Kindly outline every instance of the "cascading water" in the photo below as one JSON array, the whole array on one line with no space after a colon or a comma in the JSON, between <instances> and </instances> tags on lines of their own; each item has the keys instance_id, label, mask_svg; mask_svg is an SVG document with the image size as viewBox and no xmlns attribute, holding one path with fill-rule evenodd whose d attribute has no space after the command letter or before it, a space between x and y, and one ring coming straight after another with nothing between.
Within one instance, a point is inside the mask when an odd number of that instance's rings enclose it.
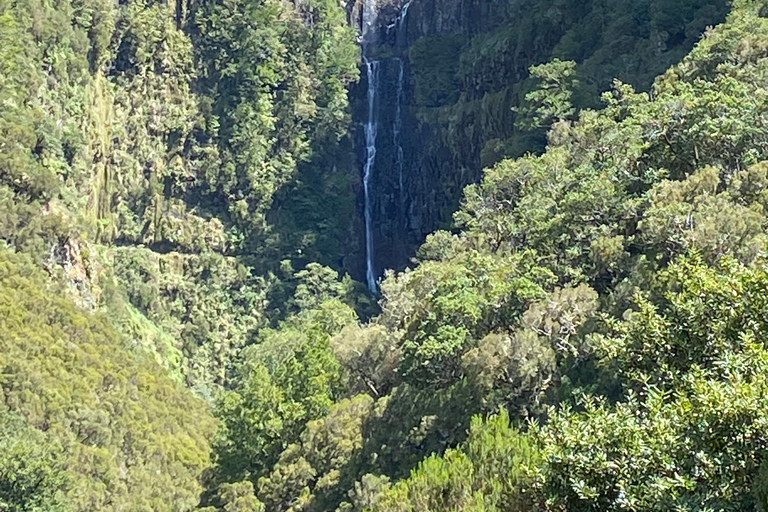
<instances>
[{"instance_id":1,"label":"cascading water","mask_svg":"<svg viewBox=\"0 0 768 512\"><path fill-rule=\"evenodd\" d=\"M398 32L402 32L405 24L409 8L413 0L410 0L405 3L401 9L398 21Z\"/></svg>"},{"instance_id":2,"label":"cascading water","mask_svg":"<svg viewBox=\"0 0 768 512\"><path fill-rule=\"evenodd\" d=\"M366 148L363 170L366 261L366 281L370 291L378 292L377 275L375 267L375 250L373 208L377 199L374 184L381 180L375 179L377 152L377 139L379 123L381 88L380 72L383 62L372 58L370 49L378 42L377 26L378 10L377 0L365 0L362 12L362 51L367 79L367 118L364 124L364 132ZM394 120L385 114L384 121L392 121L393 145L395 156L395 164L399 186L400 212L402 215L405 209L404 156L402 140L405 64L402 58L393 58L397 65L397 73ZM397 28L398 34L404 34L410 0L403 4L394 24ZM383 94L383 98L391 98L391 90L386 89ZM392 67L387 65L384 69L388 70ZM384 82L390 85L391 79ZM389 147L384 148L388 155Z\"/></svg>"},{"instance_id":3,"label":"cascading water","mask_svg":"<svg viewBox=\"0 0 768 512\"><path fill-rule=\"evenodd\" d=\"M373 234L372 217L373 194L371 188L371 181L376 159L376 142L378 125L377 114L377 107L379 92L379 76L380 62L369 59L367 54L368 46L375 37L378 8L376 0L367 0L363 7L362 30L362 41L363 57L366 68L368 85L367 95L368 107L368 117L364 127L366 150L366 157L363 176L365 209L366 261L366 278L369 289L373 292L378 292L377 281L374 266L374 257L375 251Z\"/></svg>"},{"instance_id":4,"label":"cascading water","mask_svg":"<svg viewBox=\"0 0 768 512\"><path fill-rule=\"evenodd\" d=\"M401 47L406 47L408 43L406 31L407 25L406 25L409 8L413 0L409 0L401 6L398 17L393 24L396 28L396 44Z\"/></svg>"},{"instance_id":5,"label":"cascading water","mask_svg":"<svg viewBox=\"0 0 768 512\"><path fill-rule=\"evenodd\" d=\"M398 71L395 118L393 126L393 139L396 151L396 162L398 171L399 189L401 209L404 207L405 195L403 174L404 162L404 154L400 136L402 128L402 108L404 89L403 90L404 68L403 59L397 58ZM405 12L410 2L403 9Z\"/></svg>"},{"instance_id":6,"label":"cascading water","mask_svg":"<svg viewBox=\"0 0 768 512\"><path fill-rule=\"evenodd\" d=\"M372 226L372 202L371 179L375 164L376 154L377 122L377 104L378 98L380 62L370 60L364 56L364 60L367 72L368 88L368 118L364 128L366 147L366 158L364 169L365 222L366 240L366 278L369 289L374 292L378 290L374 266L374 244Z\"/></svg>"}]
</instances>

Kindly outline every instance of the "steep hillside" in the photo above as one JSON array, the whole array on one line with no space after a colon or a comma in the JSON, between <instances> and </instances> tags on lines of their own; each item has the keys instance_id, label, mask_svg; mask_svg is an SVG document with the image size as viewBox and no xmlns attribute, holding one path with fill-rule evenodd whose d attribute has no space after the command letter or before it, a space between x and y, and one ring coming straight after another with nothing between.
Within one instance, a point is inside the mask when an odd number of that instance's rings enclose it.
<instances>
[{"instance_id":1,"label":"steep hillside","mask_svg":"<svg viewBox=\"0 0 768 512\"><path fill-rule=\"evenodd\" d=\"M542 151L549 123L527 123L525 112L519 111L537 81L529 76L529 67L556 59L576 61L573 79L573 102L576 109L600 106L600 94L610 87L613 79L619 79L641 91L648 91L654 78L689 52L707 26L720 24L729 8L727 0L631 1L594 2L581 0L552 2L529 0L480 1L474 0L378 1L377 42L370 58L381 60L376 162L372 180L376 275L381 276L386 268L402 269L429 232L450 226L452 213L458 208L464 186L479 181L482 169L504 158ZM364 105L366 84L359 88L357 118L363 123L367 114ZM358 134L359 166L363 168L365 145ZM358 1L352 15L361 12Z\"/></svg>"},{"instance_id":2,"label":"steep hillside","mask_svg":"<svg viewBox=\"0 0 768 512\"><path fill-rule=\"evenodd\" d=\"M210 441L216 425L208 406L180 384L170 379L159 365L133 347L102 315L92 315L71 303L59 286L53 283L25 257L3 248L0 252L0 445L0 506L11 511L69 510L74 511L118 511L122 510L189 511L198 504L202 472L209 465Z\"/></svg>"},{"instance_id":3,"label":"steep hillside","mask_svg":"<svg viewBox=\"0 0 768 512\"><path fill-rule=\"evenodd\" d=\"M365 2L326 0L120 0L0 0L0 509L15 512L169 511L232 512L476 512L763 511L768 507L768 103L768 3L764 0L697 0L624 2L431 0ZM409 269L384 271L414 256Z\"/></svg>"},{"instance_id":4,"label":"steep hillside","mask_svg":"<svg viewBox=\"0 0 768 512\"><path fill-rule=\"evenodd\" d=\"M119 328L204 395L211 396L226 380L231 359L257 329L283 313L267 304L282 258L294 258L298 269L309 261L335 262L348 229L331 215L315 218L332 196L340 218L349 223L354 200L350 167L331 168L328 162L342 149L348 121L346 85L357 77L358 50L341 8L333 1L313 1L298 6L278 0L263 2L116 2L101 0L51 2L25 0L0 2L0 148L0 238L70 284L76 299L91 308L107 310ZM312 192L299 199L287 191L311 183ZM280 277L289 283L293 272L284 266Z\"/></svg>"},{"instance_id":5,"label":"steep hillside","mask_svg":"<svg viewBox=\"0 0 768 512\"><path fill-rule=\"evenodd\" d=\"M485 172L482 182L468 187L456 218L458 233L440 231L427 238L414 269L388 276L381 285L382 313L366 325L345 324L339 333L321 329L336 357L302 372L310 382L284 377L314 350L325 350L325 340L309 346L295 330L317 333L317 323L296 318L281 328L290 357L257 356L240 366L236 400L221 403L229 425L215 471L253 494L266 510L413 511L458 511L763 510L768 428L766 393L766 195L768 147L768 99L763 86L768 68L768 20L763 2L741 1L724 24L708 32L690 54L660 77L646 94L618 81L605 96L603 110L583 110L575 121L570 118L572 96L549 82L574 66L558 60L535 70L543 80L528 96L530 112L552 120L545 153L500 162ZM275 407L275 401L302 413L303 431L294 424L245 421ZM270 448L267 456L232 461L228 448L245 445ZM317 375L336 377L340 367L339 387L318 387ZM277 388L262 397L252 385L266 381ZM274 432L281 432L282 453L276 456ZM263 339L265 354L275 353L269 347L278 334Z\"/></svg>"}]
</instances>

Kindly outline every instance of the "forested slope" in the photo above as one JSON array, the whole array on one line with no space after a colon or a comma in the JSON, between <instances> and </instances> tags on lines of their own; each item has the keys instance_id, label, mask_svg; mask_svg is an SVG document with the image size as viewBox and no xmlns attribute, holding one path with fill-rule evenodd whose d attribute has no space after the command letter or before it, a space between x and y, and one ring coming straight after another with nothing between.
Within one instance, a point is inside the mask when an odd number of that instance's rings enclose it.
<instances>
[{"instance_id":1,"label":"forested slope","mask_svg":"<svg viewBox=\"0 0 768 512\"><path fill-rule=\"evenodd\" d=\"M604 109L583 111L573 122L568 62L554 62L534 71L540 80L523 105L532 115L553 123L545 154L504 161L486 171L482 182L467 188L454 232L438 232L427 239L414 269L388 276L382 285L382 313L368 324L346 326L329 341L341 368L343 387L322 392L325 410L310 413L304 430L283 430L283 451L231 472L230 458L219 457L217 469L227 478L245 476L267 510L576 510L754 510L766 499L760 469L766 449L765 350L765 189L768 149L765 84L768 46L766 9L760 2L738 2L724 25L710 31L690 54L658 79L648 94L618 82L604 97ZM225 413L226 448L261 445L272 433L268 424L252 422L269 402L254 395L248 382L267 377L250 362L242 366L234 392L238 413ZM315 404L317 388L284 383L284 393L307 389L302 400ZM257 356L274 380L290 368ZM336 362L328 362L327 372L337 372ZM293 333L295 322L282 328Z\"/></svg>"},{"instance_id":2,"label":"forested slope","mask_svg":"<svg viewBox=\"0 0 768 512\"><path fill-rule=\"evenodd\" d=\"M349 169L329 170L321 160L335 154L348 125L346 85L357 76L358 50L341 8L332 1L309 2L298 7L278 0L252 3L185 2L37 1L2 2L1 127L0 236L13 248L30 254L51 273L68 282L80 303L112 313L120 329L157 356L159 361L203 394L210 395L224 382L230 361L255 329L270 323L267 295L276 283L269 272L278 272L281 258L291 247L293 233L266 219L277 190L303 176L321 173L315 199L332 193L340 205L354 201ZM331 221L317 237L344 238L347 233ZM285 269L280 277L289 282L292 271Z\"/></svg>"},{"instance_id":3,"label":"forested slope","mask_svg":"<svg viewBox=\"0 0 768 512\"><path fill-rule=\"evenodd\" d=\"M505 158L516 158L528 152L543 152L550 123L545 120L532 120L524 104L526 95L536 88L536 78L528 68L558 59L575 63L568 78L573 90L573 113L583 108L600 108L600 96L617 78L643 92L648 91L656 77L683 58L693 47L707 26L721 24L730 7L726 0L597 0L501 0L492 2L473 0L417 0L399 3L400 11L383 9L379 19L379 42L370 52L382 61L381 94L386 107L378 109L380 127L397 123L395 101L402 103L402 135L397 144L384 128L377 135L376 171L373 176L375 227L378 260L376 268L404 268L429 232L450 226L452 215L460 205L463 187L480 180L483 169ZM405 79L398 80L400 68L393 59L401 60ZM403 173L395 172L402 161Z\"/></svg>"},{"instance_id":4,"label":"forested slope","mask_svg":"<svg viewBox=\"0 0 768 512\"><path fill-rule=\"evenodd\" d=\"M342 8L333 1L306 2L299 7L281 0L224 4L220 2L0 1L0 278L1 370L0 509L15 511L84 510L192 510L199 504L216 428L210 404L227 380L241 348L252 341L253 334L298 305L281 300L303 280L280 257L291 248L293 232L283 228L272 201L280 188L307 175L319 184L311 201L324 200L329 193L341 204L355 201L347 168L326 172L324 161L340 149L348 124L346 85L357 76L358 50ZM322 240L345 237L344 228L329 224Z\"/></svg>"},{"instance_id":5,"label":"forested slope","mask_svg":"<svg viewBox=\"0 0 768 512\"><path fill-rule=\"evenodd\" d=\"M767 506L768 394L766 229L768 221L768 3L737 0L724 24L713 28L645 93L616 80L597 110L584 109L584 78L589 69L586 35L576 25L556 59L536 67L518 96L517 129L546 137L546 151L496 163L465 190L451 230L430 235L409 270L387 274L377 299L324 263L337 265L352 232L357 177L350 148L347 86L358 78L359 51L341 5L332 0L251 0L180 2L81 0L0 0L0 509L15 511L540 511L764 510ZM684 2L686 10L655 13L693 45L697 18L711 3ZM603 63L630 58L633 50L606 46ZM682 57L668 53L639 78ZM493 43L468 45L493 61Z\"/></svg>"},{"instance_id":6,"label":"forested slope","mask_svg":"<svg viewBox=\"0 0 768 512\"><path fill-rule=\"evenodd\" d=\"M199 500L201 472L209 465L210 443L216 424L206 404L168 376L159 365L133 347L100 315L92 315L75 306L25 257L4 249L0 250L0 397L0 506L10 511L87 510L117 511L122 510L180 511L193 509Z\"/></svg>"}]
</instances>

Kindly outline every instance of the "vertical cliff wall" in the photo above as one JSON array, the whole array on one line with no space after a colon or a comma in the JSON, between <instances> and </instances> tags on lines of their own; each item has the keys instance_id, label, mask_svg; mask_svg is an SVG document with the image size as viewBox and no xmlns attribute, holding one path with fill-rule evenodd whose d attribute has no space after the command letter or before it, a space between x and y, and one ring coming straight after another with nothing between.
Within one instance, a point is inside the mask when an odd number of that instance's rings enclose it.
<instances>
[{"instance_id":1,"label":"vertical cliff wall","mask_svg":"<svg viewBox=\"0 0 768 512\"><path fill-rule=\"evenodd\" d=\"M366 230L362 173L368 157L364 128L369 119L367 75L363 69L361 82L351 91L357 166L362 178L358 198L357 244L344 266L363 281L367 268L366 232L373 244L372 271L378 279L386 268L404 268L429 232L450 226L452 213L457 209L464 186L480 179L482 169L502 159L544 149L546 131L530 132L515 130L515 109L533 85L528 77L528 67L557 58L577 61L579 85L573 100L578 108L600 106L599 96L616 77L640 89L648 89L654 78L690 50L706 27L721 22L729 8L725 0L614 0L563 0L556 2L541 0L356 0L347 4L350 22L362 31L365 4L377 10L376 23L366 41L366 59L377 62L376 149L368 180L370 221Z\"/></svg>"}]
</instances>

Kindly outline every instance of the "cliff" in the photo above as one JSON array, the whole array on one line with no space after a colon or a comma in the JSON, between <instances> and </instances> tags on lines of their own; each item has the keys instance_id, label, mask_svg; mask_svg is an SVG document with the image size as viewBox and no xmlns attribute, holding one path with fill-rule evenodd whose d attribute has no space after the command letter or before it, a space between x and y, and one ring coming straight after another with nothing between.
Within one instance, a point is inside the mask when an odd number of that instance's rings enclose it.
<instances>
[{"instance_id":1,"label":"cliff","mask_svg":"<svg viewBox=\"0 0 768 512\"><path fill-rule=\"evenodd\" d=\"M654 78L690 50L707 26L721 22L728 10L725 0L663 2L659 0L610 2L566 0L555 3L532 0L483 1L479 0L380 0L374 36L368 44L369 58L380 62L376 115L377 131L375 164L369 182L374 249L373 268L378 277L388 268L402 269L429 232L452 226L452 214L458 208L464 187L480 178L483 169L504 158L542 151L546 143L546 129L525 132L515 129L515 109L533 86L528 74L529 67L557 58L577 61L578 87L573 97L576 108L600 107L599 98L616 77L640 90L648 90ZM358 170L363 168L367 153L363 127L367 121L367 83L364 72L360 83L351 90ZM352 249L355 255L344 264L361 281L365 273L365 242ZM350 23L361 29L364 0L347 3ZM358 187L358 218L364 219L363 181ZM357 224L357 240L365 241L365 225L361 219Z\"/></svg>"}]
</instances>

